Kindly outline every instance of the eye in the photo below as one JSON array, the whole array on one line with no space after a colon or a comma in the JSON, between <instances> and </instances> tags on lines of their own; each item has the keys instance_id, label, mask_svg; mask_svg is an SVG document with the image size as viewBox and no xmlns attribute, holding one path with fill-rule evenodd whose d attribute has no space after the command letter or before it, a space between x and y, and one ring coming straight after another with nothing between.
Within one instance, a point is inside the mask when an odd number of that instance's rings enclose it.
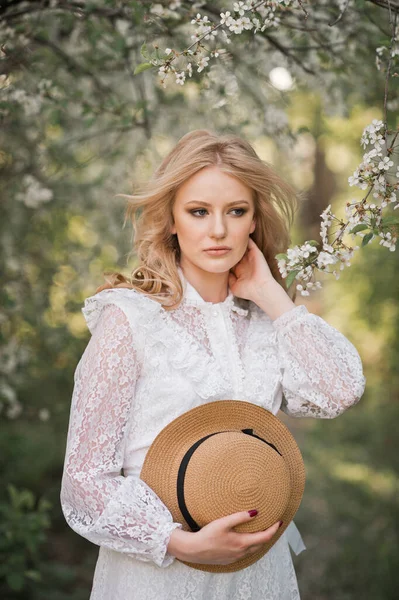
<instances>
[{"instance_id":1,"label":"eye","mask_svg":"<svg viewBox=\"0 0 399 600\"><path fill-rule=\"evenodd\" d=\"M232 211L241 211L241 213L235 216L243 216L247 211L246 209L242 208L234 208L236 209L232 209ZM197 213L201 211L205 211L207 210L203 208L201 209L196 209L189 212L192 214L197 217L201 217L204 215L198 215L194 214Z\"/></svg>"},{"instance_id":2,"label":"eye","mask_svg":"<svg viewBox=\"0 0 399 600\"><path fill-rule=\"evenodd\" d=\"M189 212L195 216L204 216L202 215L198 215L194 213L197 213L201 211L206 211L206 209L197 209Z\"/></svg>"}]
</instances>

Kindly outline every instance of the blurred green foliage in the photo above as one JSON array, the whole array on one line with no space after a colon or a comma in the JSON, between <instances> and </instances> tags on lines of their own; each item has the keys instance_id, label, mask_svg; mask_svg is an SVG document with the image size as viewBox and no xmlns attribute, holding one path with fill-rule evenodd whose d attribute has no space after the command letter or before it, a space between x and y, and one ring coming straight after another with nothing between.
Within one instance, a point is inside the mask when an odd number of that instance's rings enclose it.
<instances>
[{"instance_id":1,"label":"blurred green foliage","mask_svg":"<svg viewBox=\"0 0 399 600\"><path fill-rule=\"evenodd\" d=\"M354 342L361 354L367 379L366 391L360 402L337 419L330 421L313 421L307 424L306 433L301 444L307 469L307 483L304 498L296 521L303 534L308 550L297 558L296 565L303 598L351 600L359 598L370 600L393 600L397 598L399 570L399 462L397 425L399 416L399 253L384 252L374 241L370 247L358 253L356 260L339 282L328 284L324 294L324 318L341 330Z\"/></svg>"},{"instance_id":2,"label":"blurred green foliage","mask_svg":"<svg viewBox=\"0 0 399 600\"><path fill-rule=\"evenodd\" d=\"M49 512L51 504L42 497L35 508L35 498L31 491L26 489L18 490L11 484L7 486L9 494L9 502L0 502L0 590L9 589L15 593L29 588L30 582L39 582L42 575L38 569L38 560L40 548L46 538L46 530L50 527Z\"/></svg>"},{"instance_id":3,"label":"blurred green foliage","mask_svg":"<svg viewBox=\"0 0 399 600\"><path fill-rule=\"evenodd\" d=\"M30 99L12 105L1 130L0 231L0 400L2 404L0 442L0 597L4 600L86 600L89 595L98 548L68 529L60 509L59 495L74 371L90 337L80 310L84 301L103 281L102 272L110 269L127 270L125 259L132 242L121 232L124 204L113 195L150 176L158 161L187 130L205 126L221 131L236 131L251 141L260 156L282 170L299 189L312 190L319 204L327 187L315 177L315 151L320 148L334 184L330 189L335 213L342 216L344 203L360 192L349 188L347 180L361 160L360 138L363 127L381 115L383 74L374 70L375 47L387 41L386 17L365 2L356 3L361 18L340 23L349 30L347 47L335 49L336 63L328 53L318 56L333 78L325 77L325 87L278 54L247 40L249 52L234 52L225 74L215 69L209 83L196 76L182 88L157 89L151 70L132 78L125 62L140 63L139 47L163 25L156 16L144 24L144 3L128 2L132 14L126 36L115 18L107 18L88 3L89 18L78 18L76 13L40 16L32 29L27 21L10 27L35 37L33 45L19 47L1 60L14 72L13 84L26 92ZM294 559L303 600L396 600L399 586L399 529L397 426L399 415L399 256L373 242L359 253L338 282L324 279L324 289L306 301L310 308L344 333L357 346L364 363L368 386L360 403L336 420L287 419L303 451L307 472L305 495L296 520L308 550ZM286 94L272 88L263 69L265 64L288 64L301 85ZM292 149L272 131L286 111L289 131L298 134ZM295 244L316 236L310 216L296 225L293 235ZM167 20L162 31L164 46L183 46L182 34L173 30L174 20ZM300 31L288 35L289 44L308 46ZM38 93L43 77L57 84ZM330 21L336 14L335 6L324 4ZM278 34L279 43L287 42L287 34ZM279 112L272 119L267 110L277 108ZM106 1L104 11L112 10L113 1ZM397 118L393 110L389 117L393 127Z\"/></svg>"}]
</instances>

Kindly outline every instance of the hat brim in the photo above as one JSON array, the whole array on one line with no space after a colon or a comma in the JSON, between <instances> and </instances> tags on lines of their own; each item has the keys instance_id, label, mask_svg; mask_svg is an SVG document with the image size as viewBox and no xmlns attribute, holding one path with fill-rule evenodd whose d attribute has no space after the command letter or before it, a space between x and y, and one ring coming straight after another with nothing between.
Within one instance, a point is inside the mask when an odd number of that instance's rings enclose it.
<instances>
[{"instance_id":1,"label":"hat brim","mask_svg":"<svg viewBox=\"0 0 399 600\"><path fill-rule=\"evenodd\" d=\"M305 485L305 469L301 453L295 440L288 428L271 412L251 402L240 400L220 400L201 405L182 414L166 426L156 437L147 452L139 477L149 485L171 512L174 522L182 523L184 531L191 531L179 508L176 485L178 470L182 459L187 451L196 441L213 432L234 429L253 428L257 434L276 446L284 457L290 476L292 492L285 511L281 518L283 524L270 541L264 544L260 550L228 565L218 565L204 564L180 561L193 568L211 572L234 572L249 566L261 558L277 541L291 522L301 503ZM254 526L258 515L246 527L240 527L240 531L260 531Z\"/></svg>"}]
</instances>

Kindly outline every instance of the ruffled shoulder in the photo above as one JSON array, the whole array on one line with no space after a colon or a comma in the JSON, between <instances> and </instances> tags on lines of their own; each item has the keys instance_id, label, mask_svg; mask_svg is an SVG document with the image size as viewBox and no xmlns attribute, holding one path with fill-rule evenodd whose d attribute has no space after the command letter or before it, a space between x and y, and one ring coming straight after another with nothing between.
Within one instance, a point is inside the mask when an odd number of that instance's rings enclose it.
<instances>
[{"instance_id":1,"label":"ruffled shoulder","mask_svg":"<svg viewBox=\"0 0 399 600\"><path fill-rule=\"evenodd\" d=\"M100 316L105 306L112 304L116 305L124 311L132 326L135 326L138 322L150 320L163 309L160 303L133 289L123 288L112 288L105 289L85 299L83 308L81 309L89 330L93 334Z\"/></svg>"}]
</instances>

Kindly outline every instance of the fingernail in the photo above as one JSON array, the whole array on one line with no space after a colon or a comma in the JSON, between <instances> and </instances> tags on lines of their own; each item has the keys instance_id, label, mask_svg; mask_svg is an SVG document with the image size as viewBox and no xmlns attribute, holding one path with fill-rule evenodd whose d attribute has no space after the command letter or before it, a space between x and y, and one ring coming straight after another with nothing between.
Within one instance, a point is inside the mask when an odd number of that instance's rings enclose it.
<instances>
[{"instance_id":1,"label":"fingernail","mask_svg":"<svg viewBox=\"0 0 399 600\"><path fill-rule=\"evenodd\" d=\"M252 517L253 517L258 514L258 511L255 509L248 511L249 515Z\"/></svg>"},{"instance_id":2,"label":"fingernail","mask_svg":"<svg viewBox=\"0 0 399 600\"><path fill-rule=\"evenodd\" d=\"M279 528L283 525L283 521L280 521L279 524Z\"/></svg>"}]
</instances>

